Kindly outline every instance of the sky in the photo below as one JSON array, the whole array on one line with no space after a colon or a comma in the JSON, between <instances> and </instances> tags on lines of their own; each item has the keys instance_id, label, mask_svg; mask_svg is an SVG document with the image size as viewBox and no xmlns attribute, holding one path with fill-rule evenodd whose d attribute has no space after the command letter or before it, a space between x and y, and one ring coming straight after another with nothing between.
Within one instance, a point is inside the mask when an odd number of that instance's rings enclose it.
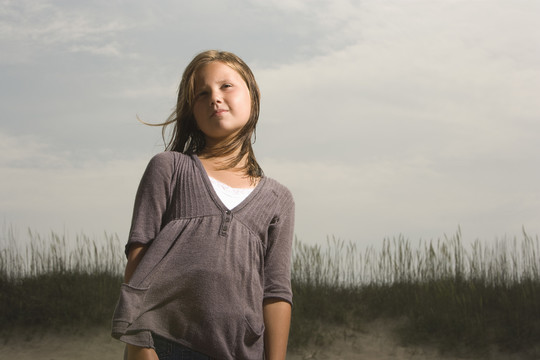
<instances>
[{"instance_id":1,"label":"sky","mask_svg":"<svg viewBox=\"0 0 540 360\"><path fill-rule=\"evenodd\" d=\"M145 167L152 156L164 149L160 129L138 123L137 116L148 122L164 121L173 109L181 73L195 54L208 49L230 50L244 59L255 73L263 97L254 151L267 176L277 179L292 191L296 204L296 238L308 244L324 244L330 237L368 246L401 236L412 241L438 239L460 232L465 241L521 237L523 229L531 236L540 234L540 127L540 2L533 0L363 0L275 0L189 1L160 0L54 1L0 0L0 214L3 226L39 232L82 233L99 238L104 233L116 233L125 242L129 228L135 192Z\"/></svg>"}]
</instances>

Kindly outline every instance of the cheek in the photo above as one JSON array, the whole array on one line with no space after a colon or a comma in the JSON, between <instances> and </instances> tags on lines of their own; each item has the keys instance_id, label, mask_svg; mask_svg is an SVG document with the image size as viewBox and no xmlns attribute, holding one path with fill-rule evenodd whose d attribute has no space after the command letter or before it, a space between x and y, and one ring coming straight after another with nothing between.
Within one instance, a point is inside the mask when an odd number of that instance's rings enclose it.
<instances>
[{"instance_id":1,"label":"cheek","mask_svg":"<svg viewBox=\"0 0 540 360\"><path fill-rule=\"evenodd\" d=\"M243 112L249 117L251 114L251 110L252 106L251 99L249 92L247 92L242 98L241 102L242 104Z\"/></svg>"},{"instance_id":2,"label":"cheek","mask_svg":"<svg viewBox=\"0 0 540 360\"><path fill-rule=\"evenodd\" d=\"M193 105L192 112L195 119L197 123L203 114L203 110L201 105L196 103Z\"/></svg>"},{"instance_id":3,"label":"cheek","mask_svg":"<svg viewBox=\"0 0 540 360\"><path fill-rule=\"evenodd\" d=\"M193 117L192 124L198 129L200 129L201 122L200 121L201 117L199 113L196 110L196 108L193 108L192 114L193 112Z\"/></svg>"},{"instance_id":4,"label":"cheek","mask_svg":"<svg viewBox=\"0 0 540 360\"><path fill-rule=\"evenodd\" d=\"M201 107L200 105L200 101L195 101L197 102L194 102L191 108L192 108L192 111L194 114L198 112L198 110L199 112Z\"/></svg>"}]
</instances>

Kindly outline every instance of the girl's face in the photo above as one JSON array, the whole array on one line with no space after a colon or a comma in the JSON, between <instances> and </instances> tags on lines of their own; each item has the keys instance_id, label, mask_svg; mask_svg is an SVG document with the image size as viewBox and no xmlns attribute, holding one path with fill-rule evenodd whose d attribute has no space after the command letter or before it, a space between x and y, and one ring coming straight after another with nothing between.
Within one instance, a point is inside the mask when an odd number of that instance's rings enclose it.
<instances>
[{"instance_id":1,"label":"girl's face","mask_svg":"<svg viewBox=\"0 0 540 360\"><path fill-rule=\"evenodd\" d=\"M238 72L222 62L215 61L206 65L197 71L195 78L194 88L195 92L195 99L193 107L193 113L197 124L200 130L204 133L207 143L216 143L228 139L242 129L249 119L251 112L251 97L247 86L245 82Z\"/></svg>"}]
</instances>

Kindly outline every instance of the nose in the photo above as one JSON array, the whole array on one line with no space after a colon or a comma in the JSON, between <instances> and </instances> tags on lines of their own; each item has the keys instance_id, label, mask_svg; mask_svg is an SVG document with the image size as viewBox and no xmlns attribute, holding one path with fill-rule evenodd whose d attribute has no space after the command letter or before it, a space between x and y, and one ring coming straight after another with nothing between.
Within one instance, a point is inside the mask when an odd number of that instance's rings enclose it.
<instances>
[{"instance_id":1,"label":"nose","mask_svg":"<svg viewBox=\"0 0 540 360\"><path fill-rule=\"evenodd\" d=\"M213 91L211 95L211 105L220 104L222 102L222 98L220 93L217 91Z\"/></svg>"}]
</instances>

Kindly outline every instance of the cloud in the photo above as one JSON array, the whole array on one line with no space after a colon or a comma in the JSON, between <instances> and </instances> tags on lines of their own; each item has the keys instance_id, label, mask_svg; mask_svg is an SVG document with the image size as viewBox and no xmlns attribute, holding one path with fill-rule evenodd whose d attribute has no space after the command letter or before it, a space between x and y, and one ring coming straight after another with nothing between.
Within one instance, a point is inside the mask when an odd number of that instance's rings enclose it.
<instances>
[{"instance_id":1,"label":"cloud","mask_svg":"<svg viewBox=\"0 0 540 360\"><path fill-rule=\"evenodd\" d=\"M328 235L364 244L377 244L384 238L391 238L401 234L413 240L424 239L436 239L445 235L452 235L460 226L466 241L470 241L478 238L489 241L498 236L519 236L522 226L534 234L540 230L535 219L540 210L538 206L540 195L534 183L538 176L527 179L513 177L526 176L528 170L515 166L516 175L505 177L502 172L484 167L479 169L464 166L452 169L441 169L441 164L435 164L428 158L392 159L357 164L328 161L299 161L292 156L289 160L266 157L261 158L261 163L267 175L278 179L294 193L296 204L296 232L300 240L312 243L323 243Z\"/></svg>"},{"instance_id":2,"label":"cloud","mask_svg":"<svg viewBox=\"0 0 540 360\"><path fill-rule=\"evenodd\" d=\"M50 168L55 169L67 166L66 156L55 155L51 154L49 145L41 141L38 137L31 135L10 136L3 132L0 132L0 166L3 168L17 168L21 169L26 168Z\"/></svg>"},{"instance_id":3,"label":"cloud","mask_svg":"<svg viewBox=\"0 0 540 360\"><path fill-rule=\"evenodd\" d=\"M69 48L69 51L73 52L90 53L88 54L98 55L118 57L122 56L122 53L117 43L112 43L104 45L74 45Z\"/></svg>"},{"instance_id":4,"label":"cloud","mask_svg":"<svg viewBox=\"0 0 540 360\"><path fill-rule=\"evenodd\" d=\"M23 228L28 227L46 233L51 230L58 231L65 228L74 231L84 231L88 234L100 235L105 231L118 233L124 239L127 234L135 191L149 157L142 156L130 159L118 159L112 158L107 161L98 161L90 159L82 160L75 166L62 155L50 151L50 146L28 136L16 137L0 133L0 143L2 147L0 153L0 172L2 173L3 185L0 191L0 214L4 221Z\"/></svg>"},{"instance_id":5,"label":"cloud","mask_svg":"<svg viewBox=\"0 0 540 360\"><path fill-rule=\"evenodd\" d=\"M538 188L540 155L535 144L539 133L540 59L536 18L540 3L519 0L515 2L415 1L317 1L243 0L228 3L205 0L194 2L91 2L3 2L0 41L3 50L1 103L5 120L0 133L1 171L8 175L10 189L0 195L9 202L8 215L33 222L84 224L106 227L121 213L114 230L125 227L131 209L133 190L149 156L161 149L159 131L136 123L135 114L150 122L162 121L169 115L183 68L197 51L210 48L230 50L242 56L254 70L262 91L262 112L257 134L256 153L267 173L291 187L297 200L298 234L307 241L333 234L347 239L379 241L383 236L435 237L454 232L460 224L465 236L513 235L535 223L540 213ZM81 183L88 193L78 193ZM129 184L121 190L116 184Z\"/></svg>"},{"instance_id":6,"label":"cloud","mask_svg":"<svg viewBox=\"0 0 540 360\"><path fill-rule=\"evenodd\" d=\"M502 155L515 146L521 147L523 139L528 137L531 119L539 114L533 98L539 96L540 72L538 68L523 70L505 56L494 57L493 53L523 54L523 62L528 62L527 55L518 43L515 50L506 43L471 44L466 40L488 36L482 26L461 26L453 21L463 12L460 7L447 14L438 14L433 18L426 15L435 10L428 5L418 22L410 14L415 11L402 6L385 10L381 5L378 16L364 21L363 38L347 48L276 68L258 69L257 73L263 93L263 120L280 128L287 125L287 139L284 153L291 151L296 139L300 139L313 156L321 156L328 149L348 143L348 151L344 156L359 156L354 150L373 150L380 156L397 156L393 153L397 148L400 156L435 149L442 156L466 156L480 151L492 155ZM510 29L497 30L507 36ZM300 149L302 157L310 155ZM520 38L522 33L516 32L515 37ZM516 16L515 22L524 20ZM496 38L498 32L489 35Z\"/></svg>"},{"instance_id":7,"label":"cloud","mask_svg":"<svg viewBox=\"0 0 540 360\"><path fill-rule=\"evenodd\" d=\"M388 2L383 5L369 5L370 14L362 17L357 42L342 49L277 67L256 69L263 95L263 108L257 144L271 171L288 183L297 195L300 233L310 239L333 234L351 239L379 239L402 232L411 237L435 237L454 232L460 224L466 236L480 237L519 233L522 225L535 226L534 216L540 212L537 203L540 193L534 184L540 177L540 170L531 165L540 162L534 139L540 132L537 119L540 114L534 98L540 97L540 68L532 65L536 55L525 44L535 42L538 33L523 31L536 21L530 13L502 3L471 3L448 2L443 5L413 2L407 7ZM329 214L340 214L329 219Z\"/></svg>"},{"instance_id":8,"label":"cloud","mask_svg":"<svg viewBox=\"0 0 540 360\"><path fill-rule=\"evenodd\" d=\"M3 63L16 63L32 61L43 52L51 52L55 51L66 52L70 51L83 52L104 56L120 56L122 51L114 40L117 35L133 27L118 14L101 14L90 11L56 5L52 3L23 0L15 2L4 2L2 10L3 14L0 31L0 41L3 48L7 49Z\"/></svg>"}]
</instances>

